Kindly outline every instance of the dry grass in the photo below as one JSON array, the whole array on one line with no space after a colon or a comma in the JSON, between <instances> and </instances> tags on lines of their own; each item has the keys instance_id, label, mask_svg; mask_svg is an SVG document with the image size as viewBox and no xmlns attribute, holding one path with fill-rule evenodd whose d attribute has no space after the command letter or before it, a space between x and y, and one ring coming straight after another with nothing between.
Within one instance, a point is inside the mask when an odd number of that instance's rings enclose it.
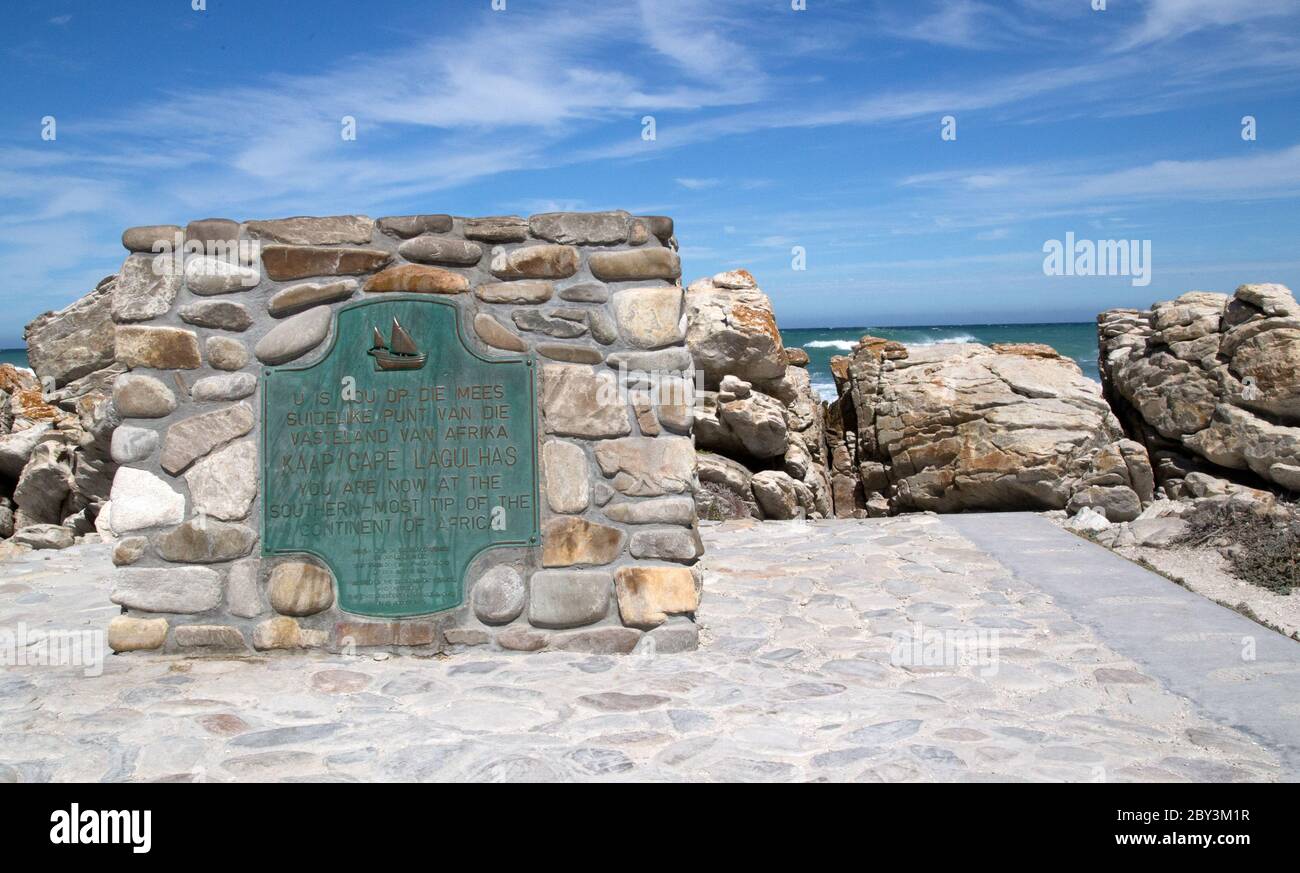
<instances>
[{"instance_id":1,"label":"dry grass","mask_svg":"<svg viewBox=\"0 0 1300 873\"><path fill-rule=\"evenodd\" d=\"M1263 515L1247 506L1228 502L1217 506L1201 508L1185 517L1190 525L1180 542L1188 545L1217 547L1229 563L1235 575L1249 583L1283 595L1300 586L1300 514L1295 507L1285 507L1269 515Z\"/></svg>"}]
</instances>

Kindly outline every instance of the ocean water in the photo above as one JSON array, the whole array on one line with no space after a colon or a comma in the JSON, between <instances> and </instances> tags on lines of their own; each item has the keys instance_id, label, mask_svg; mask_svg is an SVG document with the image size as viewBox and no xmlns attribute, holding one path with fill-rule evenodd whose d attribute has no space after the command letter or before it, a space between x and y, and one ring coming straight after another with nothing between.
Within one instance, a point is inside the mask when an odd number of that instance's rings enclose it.
<instances>
[{"instance_id":1,"label":"ocean water","mask_svg":"<svg viewBox=\"0 0 1300 873\"><path fill-rule=\"evenodd\" d=\"M814 386L825 399L834 399L836 393L829 360L835 355L847 355L853 345L864 335L870 334L910 345L930 345L946 342L976 342L986 344L1010 342L1035 342L1050 345L1059 353L1076 360L1086 376L1096 381L1100 380L1097 364L1097 339L1095 322L1077 323L1007 324L799 329L781 331L785 346L803 348L810 357L809 369Z\"/></svg>"},{"instance_id":2,"label":"ocean water","mask_svg":"<svg viewBox=\"0 0 1300 873\"><path fill-rule=\"evenodd\" d=\"M21 367L29 367L27 355L25 349L0 349L0 364L9 363Z\"/></svg>"}]
</instances>

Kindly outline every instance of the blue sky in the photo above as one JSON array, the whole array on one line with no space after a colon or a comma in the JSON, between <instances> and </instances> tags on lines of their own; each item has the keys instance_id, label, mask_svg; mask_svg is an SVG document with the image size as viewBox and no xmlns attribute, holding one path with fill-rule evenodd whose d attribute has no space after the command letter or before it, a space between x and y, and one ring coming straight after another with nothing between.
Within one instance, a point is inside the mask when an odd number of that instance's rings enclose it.
<instances>
[{"instance_id":1,"label":"blue sky","mask_svg":"<svg viewBox=\"0 0 1300 873\"><path fill-rule=\"evenodd\" d=\"M403 2L208 0L203 12L186 0L7 0L2 8L0 178L0 346L17 345L24 323L44 309L63 307L121 265L123 227L215 216L247 219L299 214L447 212L465 215L616 208L675 217L686 279L746 266L774 299L782 327L1087 320L1106 307L1148 304L1192 289L1229 290L1242 282L1300 283L1300 1L1283 0L1110 0L1097 12L1089 0L808 1L800 12L788 0L583 2L462 0ZM1042 246L1071 232L1081 239L1151 240L1152 283L1135 288L1128 277L1045 277ZM1257 118L1257 140L1240 137L1244 114ZM944 115L957 118L957 140L940 138ZM357 118L356 141L339 136L344 115ZM56 140L40 138L44 116L56 118ZM792 247L806 251L806 270L792 270ZM646 115L655 118L656 140L641 138Z\"/></svg>"}]
</instances>

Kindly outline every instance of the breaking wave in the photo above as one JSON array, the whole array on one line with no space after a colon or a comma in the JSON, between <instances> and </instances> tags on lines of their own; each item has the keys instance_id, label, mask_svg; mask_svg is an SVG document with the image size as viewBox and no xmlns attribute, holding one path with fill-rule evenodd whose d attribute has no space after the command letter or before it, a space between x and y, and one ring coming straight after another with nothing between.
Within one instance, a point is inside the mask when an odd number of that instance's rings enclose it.
<instances>
[{"instance_id":1,"label":"breaking wave","mask_svg":"<svg viewBox=\"0 0 1300 873\"><path fill-rule=\"evenodd\" d=\"M898 340L905 345L922 347L948 343L970 343L979 342L978 338L972 335L966 334L958 334L950 337L944 337L914 341L906 339Z\"/></svg>"},{"instance_id":2,"label":"breaking wave","mask_svg":"<svg viewBox=\"0 0 1300 873\"><path fill-rule=\"evenodd\" d=\"M803 348L834 348L845 351L851 351L856 342L853 340L816 340L804 344Z\"/></svg>"}]
</instances>

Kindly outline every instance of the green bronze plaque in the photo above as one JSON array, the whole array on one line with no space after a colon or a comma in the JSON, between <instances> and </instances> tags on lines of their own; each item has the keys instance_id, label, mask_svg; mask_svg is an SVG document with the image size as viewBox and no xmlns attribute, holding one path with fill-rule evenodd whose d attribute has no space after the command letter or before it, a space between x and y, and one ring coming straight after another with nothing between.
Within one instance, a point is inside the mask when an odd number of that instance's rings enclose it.
<instances>
[{"instance_id":1,"label":"green bronze plaque","mask_svg":"<svg viewBox=\"0 0 1300 873\"><path fill-rule=\"evenodd\" d=\"M380 618L425 615L457 607L464 601L464 574L476 554L495 546L531 546L539 543L534 362L529 357L491 358L476 354L462 340L455 304L433 297L394 296L352 304L337 311L333 343L319 363L299 368L265 368L263 379L263 554L309 553L323 560L335 574L341 611Z\"/></svg>"}]
</instances>

